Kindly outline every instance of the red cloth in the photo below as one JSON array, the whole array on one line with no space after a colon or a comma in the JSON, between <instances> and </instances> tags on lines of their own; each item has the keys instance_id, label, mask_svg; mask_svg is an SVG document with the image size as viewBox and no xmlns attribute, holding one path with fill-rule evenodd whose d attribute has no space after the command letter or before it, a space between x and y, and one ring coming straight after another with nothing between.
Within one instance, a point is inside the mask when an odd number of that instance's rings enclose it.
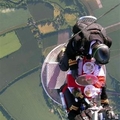
<instances>
[{"instance_id":1,"label":"red cloth","mask_svg":"<svg viewBox=\"0 0 120 120\"><path fill-rule=\"evenodd\" d=\"M67 83L68 87L80 88L81 92L84 93L84 88L86 87L78 85L75 81L75 80L71 74L67 74ZM105 76L95 76L98 78L98 82L97 82L94 84L93 85L98 88L99 88L103 87L101 85L105 84L106 80ZM83 59L82 68L83 66L86 62L91 62L91 60L87 60L86 58ZM82 69L82 75L85 75L85 72L84 74ZM91 73L92 76L94 73ZM87 97L87 96L86 95L86 97Z\"/></svg>"}]
</instances>

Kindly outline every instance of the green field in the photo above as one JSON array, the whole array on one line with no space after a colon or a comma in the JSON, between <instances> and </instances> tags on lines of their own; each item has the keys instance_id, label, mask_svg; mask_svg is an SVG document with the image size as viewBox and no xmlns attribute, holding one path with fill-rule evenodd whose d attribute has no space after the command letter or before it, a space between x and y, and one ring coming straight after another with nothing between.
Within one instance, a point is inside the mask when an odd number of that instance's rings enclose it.
<instances>
[{"instance_id":1,"label":"green field","mask_svg":"<svg viewBox=\"0 0 120 120\"><path fill-rule=\"evenodd\" d=\"M113 10L107 14L99 20L98 21L99 23L105 27L116 23L120 22L120 5ZM120 0L101 0L103 7L103 8L98 9L94 11L93 12L96 17L98 17L105 13L106 12L119 3L120 3Z\"/></svg>"},{"instance_id":2,"label":"green field","mask_svg":"<svg viewBox=\"0 0 120 120\"><path fill-rule=\"evenodd\" d=\"M16 34L19 39L19 40L21 44L21 48L15 52L9 55L8 56L1 59L0 60L0 71L3 71L1 72L0 73L0 90L1 90L8 84L12 81L16 79L14 78L17 78L23 74L39 65L40 62L42 58L42 54L40 48L39 50L37 42L36 40L28 27L24 28L22 28L15 31ZM7 81L8 83L5 82Z\"/></svg>"},{"instance_id":3,"label":"green field","mask_svg":"<svg viewBox=\"0 0 120 120\"><path fill-rule=\"evenodd\" d=\"M0 120L7 120L5 116L4 117L1 111L0 112Z\"/></svg>"},{"instance_id":4,"label":"green field","mask_svg":"<svg viewBox=\"0 0 120 120\"><path fill-rule=\"evenodd\" d=\"M17 3L21 1L22 0L10 0L10 1Z\"/></svg>"},{"instance_id":5,"label":"green field","mask_svg":"<svg viewBox=\"0 0 120 120\"><path fill-rule=\"evenodd\" d=\"M64 1L63 3L61 0L49 0L49 2L58 4L62 9L65 9L66 5ZM68 0L66 0L66 1L67 1ZM69 0L69 2L70 2L70 1Z\"/></svg>"},{"instance_id":6,"label":"green field","mask_svg":"<svg viewBox=\"0 0 120 120\"><path fill-rule=\"evenodd\" d=\"M60 120L60 118L56 115L55 114L50 112L49 109L50 109L47 105L44 97L43 96L44 92L42 88L42 86L39 86L40 82L39 77L39 71L37 71L20 80L9 87L4 93L0 95L0 100L1 104L5 107L10 115L17 120Z\"/></svg>"},{"instance_id":7,"label":"green field","mask_svg":"<svg viewBox=\"0 0 120 120\"><path fill-rule=\"evenodd\" d=\"M54 18L53 11L53 7L49 4L51 6L48 6L44 3L38 2L40 3L34 4L28 4L28 7L29 11L34 19L35 21L39 21L47 19L53 19ZM44 15L43 13L44 10Z\"/></svg>"},{"instance_id":8,"label":"green field","mask_svg":"<svg viewBox=\"0 0 120 120\"><path fill-rule=\"evenodd\" d=\"M120 44L119 40L120 36L119 32L120 34L120 29L118 30L113 32L108 35L112 38L113 42L111 49L111 55L109 63L107 65L107 88L112 90L120 94L119 90L120 86L119 88L120 82L120 63L119 65L120 59ZM113 95L112 98L113 104L117 104L112 106L117 107L116 112L118 112L120 116L120 111L119 107L120 109L119 103L120 99L120 95ZM111 98L111 95L108 95L109 98Z\"/></svg>"},{"instance_id":9,"label":"green field","mask_svg":"<svg viewBox=\"0 0 120 120\"><path fill-rule=\"evenodd\" d=\"M21 46L21 45L15 33L16 32L11 32L6 34L4 35L6 36L0 36L0 58L2 58L18 50Z\"/></svg>"},{"instance_id":10,"label":"green field","mask_svg":"<svg viewBox=\"0 0 120 120\"><path fill-rule=\"evenodd\" d=\"M0 10L0 32L3 32L12 28L14 28L20 25L27 24L27 21L30 16L31 16L28 10L24 9L3 9L5 10Z\"/></svg>"},{"instance_id":11,"label":"green field","mask_svg":"<svg viewBox=\"0 0 120 120\"><path fill-rule=\"evenodd\" d=\"M111 49L111 58L109 63L107 67L108 68L108 72L118 80L120 81L120 73L119 75L120 69L119 63L120 61L120 44L119 40L120 36L120 28L119 30L114 32L108 35L112 38L113 42Z\"/></svg>"},{"instance_id":12,"label":"green field","mask_svg":"<svg viewBox=\"0 0 120 120\"><path fill-rule=\"evenodd\" d=\"M44 39L42 39L43 50L44 50L49 47L57 44L58 35L56 34L51 34L47 35Z\"/></svg>"},{"instance_id":13,"label":"green field","mask_svg":"<svg viewBox=\"0 0 120 120\"><path fill-rule=\"evenodd\" d=\"M56 31L55 35L54 33L46 35L40 42L42 47L39 50L38 46L37 41L34 37L29 28L30 27L22 28L16 30L16 35L15 32L7 33L3 36L0 37L0 58L5 57L0 60L0 74L0 82L1 88L8 84L12 81L13 83L9 87L1 92L0 97L0 102L8 113L10 115L16 120L61 120L59 117L57 112L53 113L50 112L48 102L46 102L46 95L41 85L39 75L40 77L40 70L23 77L19 81L13 82L13 80L19 76L37 66L41 65L44 59L42 53L48 51L57 44L58 35ZM14 9L4 13L0 9L0 33L5 31L27 23L28 18L32 15L35 20L49 18L48 14L43 14L43 12L39 7L35 8L37 4L36 3L29 6L30 13L27 9ZM113 32L108 35L113 39L113 44L111 48L111 58L109 63L107 66L107 72L117 80L120 80L120 75L119 73L120 69L119 65L120 57L120 44L119 40L120 36L120 30ZM97 22L101 23L103 26L107 26L116 23L120 21L119 10L120 12L120 7L118 7L102 18ZM120 0L101 0L104 8L98 9L94 11L95 16L99 17L102 14L109 10L113 6L117 4ZM48 0L54 2L58 4L64 9L68 6L72 6L69 0L65 0L65 2L59 2L63 0ZM112 79L107 75L107 87L115 91L116 90L112 83ZM0 111L0 120L6 120L4 116ZM54 17L53 16L51 11L49 11L50 18ZM119 101L118 96L113 96ZM11 54L10 56L4 57L4 56ZM64 3L68 1L68 4ZM15 1L17 0L12 0ZM119 112L119 107L118 110Z\"/></svg>"}]
</instances>

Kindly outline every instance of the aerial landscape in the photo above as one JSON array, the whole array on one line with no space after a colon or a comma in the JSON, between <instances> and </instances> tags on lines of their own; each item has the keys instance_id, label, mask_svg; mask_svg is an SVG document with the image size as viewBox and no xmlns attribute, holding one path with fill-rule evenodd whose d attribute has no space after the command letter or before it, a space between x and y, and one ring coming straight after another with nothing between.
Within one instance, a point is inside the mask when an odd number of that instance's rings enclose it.
<instances>
[{"instance_id":1,"label":"aerial landscape","mask_svg":"<svg viewBox=\"0 0 120 120\"><path fill-rule=\"evenodd\" d=\"M86 15L90 15L94 16L98 18L106 12L116 5L120 3L120 0L0 0L0 120L67 120L66 116L61 106L60 106L55 103L48 97L43 88L41 81L41 71L43 63L46 57L52 49L61 44L68 41L72 34L72 27L76 22L79 17ZM111 57L109 62L106 66L107 70L107 87L108 97L110 98L110 102L114 109L114 111L120 115L120 63L119 65L120 57L120 44L119 40L120 36L120 6L118 6L107 14L96 21L106 28L107 34L112 38L113 42L110 52L111 52Z\"/></svg>"}]
</instances>

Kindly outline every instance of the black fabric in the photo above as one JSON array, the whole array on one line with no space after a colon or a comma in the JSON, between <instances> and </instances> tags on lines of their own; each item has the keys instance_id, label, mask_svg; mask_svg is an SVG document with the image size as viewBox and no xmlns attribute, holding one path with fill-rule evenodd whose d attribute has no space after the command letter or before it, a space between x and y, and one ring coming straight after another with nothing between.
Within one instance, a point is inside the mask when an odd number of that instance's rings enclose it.
<instances>
[{"instance_id":1,"label":"black fabric","mask_svg":"<svg viewBox=\"0 0 120 120\"><path fill-rule=\"evenodd\" d=\"M64 95L68 108L72 107L70 106L73 105L74 101L75 103L74 97L70 92L68 88L67 88L64 93Z\"/></svg>"},{"instance_id":2,"label":"black fabric","mask_svg":"<svg viewBox=\"0 0 120 120\"><path fill-rule=\"evenodd\" d=\"M67 88L64 93L64 95L66 102L68 108L69 108L73 105L77 107L81 106L80 105L80 103L75 101L75 97L71 94L68 88ZM79 114L80 109L76 110L78 111L72 110L68 113L68 119L70 120L74 120L75 116Z\"/></svg>"},{"instance_id":3,"label":"black fabric","mask_svg":"<svg viewBox=\"0 0 120 120\"><path fill-rule=\"evenodd\" d=\"M69 68L68 59L68 55L67 57L66 53L64 53L64 57L63 55L59 60L59 66L62 71L67 71Z\"/></svg>"},{"instance_id":4,"label":"black fabric","mask_svg":"<svg viewBox=\"0 0 120 120\"><path fill-rule=\"evenodd\" d=\"M108 36L107 36L104 42L104 44L108 46L110 48L112 44L112 39Z\"/></svg>"},{"instance_id":5,"label":"black fabric","mask_svg":"<svg viewBox=\"0 0 120 120\"><path fill-rule=\"evenodd\" d=\"M71 110L68 114L68 119L71 120L78 120L76 119L75 119L78 114L79 116L79 120L83 120L82 116L83 117L88 117L89 119L87 120L91 120L91 113L88 109L81 112L80 106L82 105L80 104L85 104L85 102L84 98L82 99L78 98L78 102L75 101L75 97L72 95L68 89L66 89L66 91L64 93L65 98L68 108L69 108L73 105L79 108L77 109L79 110Z\"/></svg>"},{"instance_id":6,"label":"black fabric","mask_svg":"<svg viewBox=\"0 0 120 120\"><path fill-rule=\"evenodd\" d=\"M81 31L81 27L80 29L76 23L75 25L74 25L72 30L75 35L76 33L80 32L79 35L81 36L81 40L84 36L82 32L79 31Z\"/></svg>"},{"instance_id":7,"label":"black fabric","mask_svg":"<svg viewBox=\"0 0 120 120\"><path fill-rule=\"evenodd\" d=\"M93 35L99 34L102 38L106 38L107 34L106 36L106 31L100 24L94 23L91 24L91 22L87 22L85 23L81 22L76 25L80 28L78 29L82 29L82 32L85 38L89 41L91 39L89 39L91 34L95 34Z\"/></svg>"},{"instance_id":8,"label":"black fabric","mask_svg":"<svg viewBox=\"0 0 120 120\"><path fill-rule=\"evenodd\" d=\"M75 111L70 111L68 114L68 119L71 120L78 120L74 118L77 117L75 116L79 115L79 113L78 111L77 115ZM79 119L79 120L83 120L81 119L83 118Z\"/></svg>"},{"instance_id":9,"label":"black fabric","mask_svg":"<svg viewBox=\"0 0 120 120\"><path fill-rule=\"evenodd\" d=\"M96 40L101 41L99 42L104 43L104 38L99 34L90 34L89 40L91 41Z\"/></svg>"},{"instance_id":10,"label":"black fabric","mask_svg":"<svg viewBox=\"0 0 120 120\"><path fill-rule=\"evenodd\" d=\"M112 43L112 39L111 38L107 36L106 31L100 24L96 23L92 23L92 25L90 22L82 23L82 22L76 25L76 27L77 25L79 29L83 29L82 32L84 37L85 37L87 41L98 40L105 44L109 47L111 47ZM89 25L88 26L88 27L85 26ZM82 28L86 28L84 29Z\"/></svg>"},{"instance_id":11,"label":"black fabric","mask_svg":"<svg viewBox=\"0 0 120 120\"><path fill-rule=\"evenodd\" d=\"M77 103L75 100L75 96L74 98L73 94L71 94L68 88L67 88L64 93L64 95L68 108L69 108L73 105L77 107L80 107L81 102L80 99ZM79 108L78 111L80 110Z\"/></svg>"},{"instance_id":12,"label":"black fabric","mask_svg":"<svg viewBox=\"0 0 120 120\"><path fill-rule=\"evenodd\" d=\"M72 38L67 45L66 50L67 51L65 51L69 59L75 60L77 55L83 54L82 53L81 49L80 51L81 45L81 41L80 40L76 42L74 38Z\"/></svg>"},{"instance_id":13,"label":"black fabric","mask_svg":"<svg viewBox=\"0 0 120 120\"><path fill-rule=\"evenodd\" d=\"M78 76L78 69L74 69L72 70L71 71L72 75L75 80Z\"/></svg>"},{"instance_id":14,"label":"black fabric","mask_svg":"<svg viewBox=\"0 0 120 120\"><path fill-rule=\"evenodd\" d=\"M76 41L75 37L71 38L68 43L66 47L65 53L66 53L64 58L61 60L60 65L62 71L62 67L63 67L63 71L65 71L68 69L64 69L65 64L64 63L66 63L67 67L69 67L71 70L79 68L77 64L72 65L68 65L67 62L67 60L70 60L68 59L75 60L76 60L76 56L82 56L80 57L84 56L88 58L86 59L90 59L92 57L89 54L89 50L91 41L96 40L96 39L102 43L108 45L106 46L111 47L112 43L112 41L106 34L106 32L104 28L100 25L96 23L93 23L93 24L86 28L87 29L81 30L83 31L79 34L81 39L77 41ZM73 33L75 34L79 32L79 31L91 23L76 23L73 27ZM65 58L69 58L66 60ZM64 61L66 62L63 62ZM62 65L63 63L63 66Z\"/></svg>"},{"instance_id":15,"label":"black fabric","mask_svg":"<svg viewBox=\"0 0 120 120\"><path fill-rule=\"evenodd\" d=\"M109 99L108 98L106 91L106 87L102 87L101 98L103 100Z\"/></svg>"}]
</instances>

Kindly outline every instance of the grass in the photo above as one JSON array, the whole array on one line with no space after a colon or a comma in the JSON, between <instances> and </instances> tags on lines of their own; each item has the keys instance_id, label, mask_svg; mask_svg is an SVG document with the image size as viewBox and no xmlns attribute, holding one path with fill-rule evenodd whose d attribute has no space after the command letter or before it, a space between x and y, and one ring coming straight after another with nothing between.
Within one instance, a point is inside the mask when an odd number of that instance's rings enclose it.
<instances>
[{"instance_id":1,"label":"grass","mask_svg":"<svg viewBox=\"0 0 120 120\"><path fill-rule=\"evenodd\" d=\"M4 32L5 30L10 29L16 26L23 25L21 24L26 24L27 23L27 19L31 16L28 10L22 9L15 9L13 10L12 8L11 12L9 9L9 12L5 12L3 13L1 9L0 12L0 32Z\"/></svg>"},{"instance_id":2,"label":"grass","mask_svg":"<svg viewBox=\"0 0 120 120\"><path fill-rule=\"evenodd\" d=\"M34 20L38 22L39 21L45 20L48 19L53 19L54 17L53 8L50 4L48 7L45 3L40 2L35 4L34 3L32 4L33 3L28 4L28 7L29 11L31 14Z\"/></svg>"},{"instance_id":3,"label":"grass","mask_svg":"<svg viewBox=\"0 0 120 120\"><path fill-rule=\"evenodd\" d=\"M17 3L21 1L22 0L9 0L14 2Z\"/></svg>"},{"instance_id":4,"label":"grass","mask_svg":"<svg viewBox=\"0 0 120 120\"><path fill-rule=\"evenodd\" d=\"M5 36L1 36L0 39L0 58L2 58L18 50L21 46L21 45L15 33L16 32L12 32L5 34Z\"/></svg>"},{"instance_id":5,"label":"grass","mask_svg":"<svg viewBox=\"0 0 120 120\"><path fill-rule=\"evenodd\" d=\"M4 117L1 111L0 112L0 120L7 120L5 116Z\"/></svg>"},{"instance_id":6,"label":"grass","mask_svg":"<svg viewBox=\"0 0 120 120\"><path fill-rule=\"evenodd\" d=\"M49 53L49 52L55 48L55 46L50 46L52 47L47 47L43 52L44 57L46 57Z\"/></svg>"},{"instance_id":7,"label":"grass","mask_svg":"<svg viewBox=\"0 0 120 120\"><path fill-rule=\"evenodd\" d=\"M22 79L15 83L4 92L4 93L0 95L0 101L2 104L15 119L20 120L40 120L38 119L47 120L59 120L59 118L53 114L49 112L49 110L48 106L47 106L44 98L43 91L42 87L39 86L40 83L39 78L39 72L35 72L28 76L23 79ZM18 10L12 11L8 13L4 13L4 14L0 12L0 26L1 24L0 30L4 30L10 27L11 27L22 24L27 22L27 19L30 15L28 11L27 10L19 9ZM111 12L108 16L103 17L99 22L106 26L110 24L114 23L119 20L119 13L118 13L120 10L117 8L115 11ZM57 41L57 35L49 35L49 36L45 38L42 40L43 46L43 51L49 51L49 49L46 49L47 47L51 49L51 46L55 45ZM116 75L118 80L119 76L119 71L120 71L117 65L119 64L118 57L114 58L116 59L111 59L110 63L107 68L112 75L116 77ZM104 9L99 9L100 11L97 10L93 12L95 12L96 16L99 16L107 10L113 5L115 5L117 0L108 0L109 4L107 3L107 0L101 0L105 3L106 2L106 6L105 4L103 5L108 7L104 7ZM113 47L112 47L114 51L116 49L115 46L117 46L117 49L118 49L120 45L116 41L116 36L120 34L118 33L113 33L117 35L114 35L112 34L113 41L115 38L115 41ZM50 1L57 2L62 6L65 8L65 3L58 0L52 0ZM119 55L119 52L112 52L112 57L114 57L114 54ZM118 14L116 18L116 14L113 13L115 12ZM8 34L7 33L4 37L5 40L5 38ZM32 57L28 60L30 60L35 57ZM109 17L112 19L111 21L109 18ZM10 40L10 35L7 39L9 38ZM117 37L117 41L119 40ZM110 6L108 5L110 4L111 4ZM115 16L115 17L113 16L114 14ZM1 53L1 48L0 51Z\"/></svg>"},{"instance_id":8,"label":"grass","mask_svg":"<svg viewBox=\"0 0 120 120\"><path fill-rule=\"evenodd\" d=\"M57 115L55 115L49 111L49 108L46 103L43 93L44 93L42 87L39 86L40 82L39 77L39 71L37 71L33 73L22 79L15 83L10 87L2 94L0 96L0 101L2 104L12 117L18 120L52 120L60 120Z\"/></svg>"},{"instance_id":9,"label":"grass","mask_svg":"<svg viewBox=\"0 0 120 120\"><path fill-rule=\"evenodd\" d=\"M120 58L120 41L119 43L120 33L119 35L120 31L120 28L119 30L109 34L110 37L112 38L113 42L111 49L111 57L110 62L108 66L108 70L110 74L116 78L116 79L120 81L120 73L119 75L120 68L119 64Z\"/></svg>"},{"instance_id":10,"label":"grass","mask_svg":"<svg viewBox=\"0 0 120 120\"><path fill-rule=\"evenodd\" d=\"M64 9L66 6L65 2L61 2L60 0L49 0L49 2L52 2L57 4L62 8Z\"/></svg>"},{"instance_id":11,"label":"grass","mask_svg":"<svg viewBox=\"0 0 120 120\"><path fill-rule=\"evenodd\" d=\"M43 51L47 49L49 47L51 47L57 44L58 36L57 34L50 34L46 35L46 36L43 40L42 38Z\"/></svg>"},{"instance_id":12,"label":"grass","mask_svg":"<svg viewBox=\"0 0 120 120\"><path fill-rule=\"evenodd\" d=\"M120 11L119 13L120 9L120 6L117 7L103 17L99 20L98 21L101 25L105 26L105 27L119 22L120 20ZM94 15L97 17L101 16L103 14L109 10L114 6L118 4L119 2L120 4L120 0L102 0L101 3L102 1L103 8L95 10L94 12L93 10Z\"/></svg>"}]
</instances>

